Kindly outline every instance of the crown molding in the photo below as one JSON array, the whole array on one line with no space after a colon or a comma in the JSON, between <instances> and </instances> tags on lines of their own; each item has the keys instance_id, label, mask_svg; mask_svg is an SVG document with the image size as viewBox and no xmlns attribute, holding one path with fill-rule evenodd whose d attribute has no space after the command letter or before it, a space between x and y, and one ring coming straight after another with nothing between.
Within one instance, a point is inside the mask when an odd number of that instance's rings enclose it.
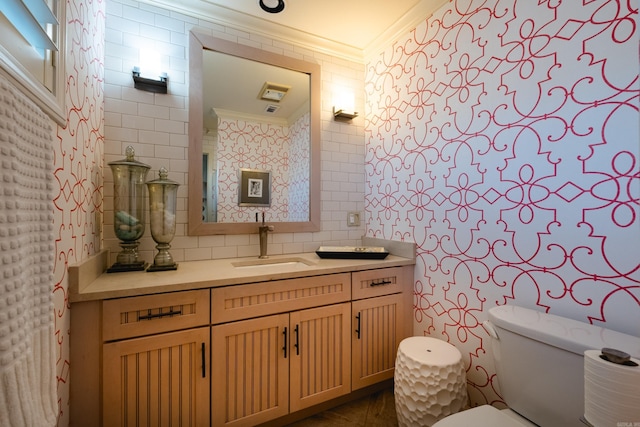
<instances>
[{"instance_id":1,"label":"crown molding","mask_svg":"<svg viewBox=\"0 0 640 427\"><path fill-rule=\"evenodd\" d=\"M334 41L286 26L274 23L265 19L217 5L208 0L197 0L186 2L177 2L173 0L137 0L141 3L175 12L251 34L262 36L320 53L359 63L364 63L366 58L413 29L450 0L422 0L391 26L382 32L374 41L364 48Z\"/></svg>"},{"instance_id":2,"label":"crown molding","mask_svg":"<svg viewBox=\"0 0 640 427\"><path fill-rule=\"evenodd\" d=\"M221 118L241 120L252 122L262 123L269 124L273 124L285 127L290 125L289 121L285 118L273 117L266 117L261 115L257 115L248 113L227 110L219 108L215 108L215 113L217 117Z\"/></svg>"},{"instance_id":3,"label":"crown molding","mask_svg":"<svg viewBox=\"0 0 640 427\"><path fill-rule=\"evenodd\" d=\"M372 55L380 51L386 46L396 41L405 34L413 30L420 24L431 17L438 10L445 4L451 0L422 0L407 12L391 26L379 34L369 45L364 47L362 54L364 59L368 58Z\"/></svg>"},{"instance_id":4,"label":"crown molding","mask_svg":"<svg viewBox=\"0 0 640 427\"><path fill-rule=\"evenodd\" d=\"M206 0L196 0L190 1L186 4L172 0L137 0L141 3L179 13L246 33L265 37L313 51L361 63L363 62L363 51L355 46L337 42L289 27L271 22L270 21L214 4Z\"/></svg>"}]
</instances>

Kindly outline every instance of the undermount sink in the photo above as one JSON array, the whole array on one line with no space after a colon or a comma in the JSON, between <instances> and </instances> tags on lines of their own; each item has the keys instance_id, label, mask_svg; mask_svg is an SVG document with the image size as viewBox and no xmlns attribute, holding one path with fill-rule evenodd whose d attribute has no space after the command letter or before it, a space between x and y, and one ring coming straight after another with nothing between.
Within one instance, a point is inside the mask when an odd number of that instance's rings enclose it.
<instances>
[{"instance_id":1,"label":"undermount sink","mask_svg":"<svg viewBox=\"0 0 640 427\"><path fill-rule=\"evenodd\" d=\"M273 270L288 270L312 266L314 265L314 263L306 259L295 257L290 258L261 259L233 262L232 264L235 268L242 269L258 269L262 270L266 269Z\"/></svg>"}]
</instances>

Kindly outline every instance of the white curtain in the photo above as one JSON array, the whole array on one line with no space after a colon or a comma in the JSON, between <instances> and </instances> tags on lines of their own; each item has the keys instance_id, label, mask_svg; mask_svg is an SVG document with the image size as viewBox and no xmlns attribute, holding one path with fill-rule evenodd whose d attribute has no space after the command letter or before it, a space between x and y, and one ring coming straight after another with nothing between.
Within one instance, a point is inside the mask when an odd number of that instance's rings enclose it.
<instances>
[{"instance_id":1,"label":"white curtain","mask_svg":"<svg viewBox=\"0 0 640 427\"><path fill-rule=\"evenodd\" d=\"M52 191L53 176L52 122L43 112L4 77L0 74L0 426L55 426L57 417L53 309L53 274L54 248Z\"/></svg>"}]
</instances>

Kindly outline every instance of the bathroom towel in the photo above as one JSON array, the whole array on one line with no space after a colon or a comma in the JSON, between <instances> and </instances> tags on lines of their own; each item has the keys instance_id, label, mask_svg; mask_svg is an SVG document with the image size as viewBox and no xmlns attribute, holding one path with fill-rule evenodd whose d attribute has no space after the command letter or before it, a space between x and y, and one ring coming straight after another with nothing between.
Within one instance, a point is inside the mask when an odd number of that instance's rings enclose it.
<instances>
[{"instance_id":1,"label":"bathroom towel","mask_svg":"<svg viewBox=\"0 0 640 427\"><path fill-rule=\"evenodd\" d=\"M51 119L7 79L0 74L0 426L55 426L57 416L57 409L53 309L53 274L54 252L52 185L53 181L53 132Z\"/></svg>"}]
</instances>

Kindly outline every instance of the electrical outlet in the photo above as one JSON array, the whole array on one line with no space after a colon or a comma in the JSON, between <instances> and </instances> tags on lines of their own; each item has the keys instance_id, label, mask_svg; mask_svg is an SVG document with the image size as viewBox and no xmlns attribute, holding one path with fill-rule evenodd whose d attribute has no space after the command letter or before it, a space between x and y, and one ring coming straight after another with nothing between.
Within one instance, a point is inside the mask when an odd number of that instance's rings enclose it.
<instances>
[{"instance_id":1,"label":"electrical outlet","mask_svg":"<svg viewBox=\"0 0 640 427\"><path fill-rule=\"evenodd\" d=\"M360 213L358 212L348 212L347 219L347 226L359 226L360 224Z\"/></svg>"}]
</instances>

